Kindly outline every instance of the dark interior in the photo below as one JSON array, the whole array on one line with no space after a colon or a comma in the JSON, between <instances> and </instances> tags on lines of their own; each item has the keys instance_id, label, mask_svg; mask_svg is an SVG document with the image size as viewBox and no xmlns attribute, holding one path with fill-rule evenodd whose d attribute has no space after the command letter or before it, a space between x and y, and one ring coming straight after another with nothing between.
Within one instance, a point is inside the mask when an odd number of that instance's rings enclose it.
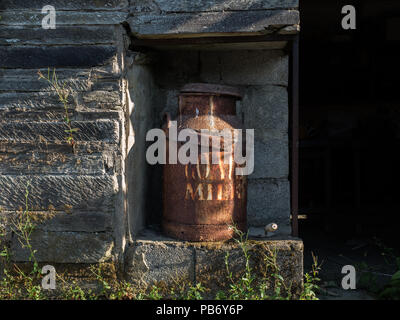
<instances>
[{"instance_id":1,"label":"dark interior","mask_svg":"<svg viewBox=\"0 0 400 320\"><path fill-rule=\"evenodd\" d=\"M340 288L342 267L349 264L356 267L358 274L357 288L376 293L383 288L397 268L394 257L398 256L400 244L398 237L400 206L399 180L400 176L400 101L399 97L400 51L400 2L395 0L338 1L334 0L301 0L300 66L299 115L299 235L304 241L305 272L310 272L313 252L322 266L320 277L326 283L334 282ZM344 30L341 25L342 16L341 10L344 5L353 5L356 9L356 30ZM339 294L353 295L353 299L366 299L343 289Z\"/></svg>"},{"instance_id":2,"label":"dark interior","mask_svg":"<svg viewBox=\"0 0 400 320\"><path fill-rule=\"evenodd\" d=\"M318 230L329 233L348 235L380 236L389 237L396 234L400 204L398 183L400 178L399 155L400 120L399 85L398 77L400 70L400 1L334 1L301 0L300 69L300 87L299 108L300 112L299 191L300 236L303 237ZM341 9L346 3L356 7L356 30L344 30L341 25L342 16Z\"/></svg>"}]
</instances>

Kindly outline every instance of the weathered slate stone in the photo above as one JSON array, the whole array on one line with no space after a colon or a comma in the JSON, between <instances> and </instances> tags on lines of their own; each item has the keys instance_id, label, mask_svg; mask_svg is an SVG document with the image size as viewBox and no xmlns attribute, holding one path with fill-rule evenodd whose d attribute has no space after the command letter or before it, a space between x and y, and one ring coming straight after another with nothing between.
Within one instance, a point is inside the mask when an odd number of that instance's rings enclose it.
<instances>
[{"instance_id":1,"label":"weathered slate stone","mask_svg":"<svg viewBox=\"0 0 400 320\"><path fill-rule=\"evenodd\" d=\"M250 86L251 85L282 85L286 86L288 83L288 56L284 54L281 50L244 50L242 51L205 51L200 54L202 64L201 76L204 81L216 83L222 82L226 84Z\"/></svg>"},{"instance_id":2,"label":"weathered slate stone","mask_svg":"<svg viewBox=\"0 0 400 320\"><path fill-rule=\"evenodd\" d=\"M272 222L277 222L280 230L287 230L287 227L290 223L290 182L286 179L248 179L248 201L247 205L248 223L251 226L264 226Z\"/></svg>"},{"instance_id":3,"label":"weathered slate stone","mask_svg":"<svg viewBox=\"0 0 400 320\"><path fill-rule=\"evenodd\" d=\"M82 93L81 98L82 104L87 107L94 108L108 109L109 110L120 109L122 105L122 96L121 98L122 93L118 91L95 90L93 91Z\"/></svg>"},{"instance_id":4,"label":"weathered slate stone","mask_svg":"<svg viewBox=\"0 0 400 320\"><path fill-rule=\"evenodd\" d=\"M92 89L95 91L116 91L121 90L121 85L119 82L115 81L97 81L93 83Z\"/></svg>"},{"instance_id":5,"label":"weathered slate stone","mask_svg":"<svg viewBox=\"0 0 400 320\"><path fill-rule=\"evenodd\" d=\"M195 51L184 52L186 51L169 51L167 52L163 52L154 63L154 70L155 80L158 85L163 88L179 89L183 84L194 81L198 77L199 71L198 65L199 65L199 53ZM186 61L183 64L182 61Z\"/></svg>"},{"instance_id":6,"label":"weathered slate stone","mask_svg":"<svg viewBox=\"0 0 400 320\"><path fill-rule=\"evenodd\" d=\"M53 91L52 87L47 81L38 79L37 70L35 71L31 70L25 73L16 71L14 76L7 77L9 72L4 72L0 69L0 90L5 91L29 92L44 91ZM59 72L60 76L60 84L65 83L66 87L70 88L70 90L79 91L83 91L90 90L92 85L89 79L82 78L78 77L77 78L69 77L65 74L64 77L61 72Z\"/></svg>"},{"instance_id":7,"label":"weathered slate stone","mask_svg":"<svg viewBox=\"0 0 400 320\"><path fill-rule=\"evenodd\" d=\"M13 109L4 111L3 110L1 114L4 121L19 121L24 120L28 118L32 121L39 122L59 120L63 120L65 117L65 110L60 108L58 109L55 108L51 110L40 110L29 109L15 108ZM73 108L69 108L69 116L72 121L77 121L78 118L80 122L81 121L91 121L102 120L106 118L112 120L118 120L121 118L120 113L121 112L109 110L96 110L91 108L85 108L79 105L79 111ZM113 104L109 109L115 108ZM103 105L100 107L107 107L109 106Z\"/></svg>"},{"instance_id":8,"label":"weathered slate stone","mask_svg":"<svg viewBox=\"0 0 400 320\"><path fill-rule=\"evenodd\" d=\"M134 0L130 4L131 10L141 12L157 8L164 12L200 12L207 11L252 10L271 9L298 8L298 0L241 0L243 1L231 0L224 1L212 0L185 1L179 0Z\"/></svg>"},{"instance_id":9,"label":"weathered slate stone","mask_svg":"<svg viewBox=\"0 0 400 320\"><path fill-rule=\"evenodd\" d=\"M22 46L0 46L0 68L38 68L55 67L59 68L66 67L90 67L110 63L116 52L116 47L112 46L99 45L87 46L81 45L83 46L50 46L46 47Z\"/></svg>"},{"instance_id":10,"label":"weathered slate stone","mask_svg":"<svg viewBox=\"0 0 400 320\"><path fill-rule=\"evenodd\" d=\"M279 274L284 278L286 286L291 286L291 291L295 296L301 292L303 284L303 244L301 240L286 237L272 240L250 240L248 244L252 274L257 276L257 279L266 278L268 284L272 287L274 280L271 275L273 272ZM243 251L235 242L228 242L226 243L213 243L196 246L196 281L211 286L214 292L228 288L230 284L226 268L225 259L227 254L229 254L228 261L229 270L233 273L234 278L244 275L245 267L245 260ZM265 262L263 257L275 255L279 271L271 269ZM271 289L268 294L272 294Z\"/></svg>"},{"instance_id":11,"label":"weathered slate stone","mask_svg":"<svg viewBox=\"0 0 400 320\"><path fill-rule=\"evenodd\" d=\"M93 210L108 211L114 209L114 195L116 192L116 183L114 177L108 175L90 176L57 175L55 176L22 176L2 175L0 178L0 206L5 209L10 210L17 210L25 206L25 192L28 180L31 180L31 185L29 191L29 209L38 211L53 208L57 210L70 210L71 212L82 209L87 210Z\"/></svg>"},{"instance_id":12,"label":"weathered slate stone","mask_svg":"<svg viewBox=\"0 0 400 320\"><path fill-rule=\"evenodd\" d=\"M278 28L299 23L299 12L295 10L268 10L266 11L223 12L216 12L185 14L166 14L156 15L152 14L142 15L136 15L128 19L132 31L138 38L152 37L165 35L172 36L181 36L185 34L240 33L265 33L265 29Z\"/></svg>"},{"instance_id":13,"label":"weathered slate stone","mask_svg":"<svg viewBox=\"0 0 400 320\"><path fill-rule=\"evenodd\" d=\"M4 25L0 30L0 45L49 45L66 45L70 44L74 45L81 44L111 44L115 43L117 30L112 26L88 26L84 27L78 26L60 26L55 29L44 29L40 27L36 28L6 27Z\"/></svg>"},{"instance_id":14,"label":"weathered slate stone","mask_svg":"<svg viewBox=\"0 0 400 320\"><path fill-rule=\"evenodd\" d=\"M102 232L98 233L78 232L55 232L36 230L31 234L31 243L34 250L37 250L35 257L38 262L73 263L95 263L110 260L113 247L113 239L110 233ZM11 243L12 261L21 262L29 260L29 252L28 248L22 246L15 233Z\"/></svg>"},{"instance_id":15,"label":"weathered slate stone","mask_svg":"<svg viewBox=\"0 0 400 320\"><path fill-rule=\"evenodd\" d=\"M221 70L222 78L228 83L235 85L262 85L273 84L286 86L288 83L288 56L284 54L281 50L263 50L261 51L255 50L245 51L236 54L228 53L223 53L221 57ZM239 67L240 72L237 72Z\"/></svg>"},{"instance_id":16,"label":"weathered slate stone","mask_svg":"<svg viewBox=\"0 0 400 320\"><path fill-rule=\"evenodd\" d=\"M41 141L42 142L34 141L29 141L25 142L17 141L0 141L0 149L2 153L13 153L11 154L22 152L34 152L39 150L48 152L61 153L68 155L72 154L72 149L70 145L64 140L62 141L49 142ZM119 155L120 149L119 144L111 144L101 141L81 141L76 144L76 154L83 155L101 153L105 152L105 149L108 152L117 152Z\"/></svg>"},{"instance_id":17,"label":"weathered slate stone","mask_svg":"<svg viewBox=\"0 0 400 320\"><path fill-rule=\"evenodd\" d=\"M72 11L57 11L56 18L56 28L65 25L118 25L126 19L128 13L119 11L85 12L85 11L80 12ZM21 11L19 10L13 11L3 11L1 16L0 25L27 26L34 26L41 27L43 18L46 14L42 14L40 10L34 11L25 10Z\"/></svg>"},{"instance_id":18,"label":"weathered slate stone","mask_svg":"<svg viewBox=\"0 0 400 320\"><path fill-rule=\"evenodd\" d=\"M235 277L240 276L245 270L245 257L240 247L235 241L213 242L190 242L178 241L164 236L152 230L145 230L138 238L135 244L127 249L125 263L125 273L128 281L141 282L148 285L160 281L172 285L181 285L190 282L203 283L201 284L212 291L205 294L214 299L218 290L227 288L230 284L227 275L225 261L226 254L229 254L228 264ZM292 284L292 294L299 294L303 284L303 244L301 240L286 236L265 240L251 239L248 243L250 255L250 263L256 278L266 277L268 283L273 282L272 273L265 264L263 255L276 254L277 264L280 269L279 273L283 276L287 285Z\"/></svg>"},{"instance_id":19,"label":"weathered slate stone","mask_svg":"<svg viewBox=\"0 0 400 320\"><path fill-rule=\"evenodd\" d=\"M112 215L110 212L94 211L83 211L69 212L52 210L50 211L30 211L30 216L35 229L36 230L56 232L97 232L112 231ZM17 221L16 212L3 212L3 214L7 215L9 219L9 224L13 221Z\"/></svg>"},{"instance_id":20,"label":"weathered slate stone","mask_svg":"<svg viewBox=\"0 0 400 320\"><path fill-rule=\"evenodd\" d=\"M63 0L52 0L50 5L54 6L56 10L82 10L86 9L101 10L115 9L126 8L128 5L128 0L98 0L94 1L88 0L77 1ZM22 0L2 0L0 6L0 10L25 9L41 9L45 6L50 4L48 0L32 0L28 1Z\"/></svg>"},{"instance_id":21,"label":"weathered slate stone","mask_svg":"<svg viewBox=\"0 0 400 320\"><path fill-rule=\"evenodd\" d=\"M19 107L3 108L0 104L0 110L3 121L23 121L27 119L34 122L55 121L60 121L65 119L65 112L64 107L55 105L52 109L39 109L31 108L23 108ZM118 105L103 103L94 103L94 102L87 105L83 105L79 103L72 107L68 106L69 117L71 121L94 121L107 119L112 120L121 120L121 111L117 110L122 108Z\"/></svg>"},{"instance_id":22,"label":"weathered slate stone","mask_svg":"<svg viewBox=\"0 0 400 320\"><path fill-rule=\"evenodd\" d=\"M97 66L90 68L54 68L46 67L42 68L26 69L0 69L1 78L19 78L32 77L28 80L32 81L39 81L38 76L38 71L41 71L42 75L53 77L54 70L59 81L72 80L82 80L93 81L98 79L101 80L114 80L119 79L121 75L120 71L115 70L114 66L110 64L111 65Z\"/></svg>"},{"instance_id":23,"label":"weathered slate stone","mask_svg":"<svg viewBox=\"0 0 400 320\"><path fill-rule=\"evenodd\" d=\"M74 154L68 154L60 152L48 151L37 147L37 150L14 150L10 149L5 152L0 151L0 174L16 175L21 174L71 174L94 175L101 175L106 173L105 165L107 162L107 170L113 169L113 162L101 154L94 154L88 155L82 154L78 155Z\"/></svg>"},{"instance_id":24,"label":"weathered slate stone","mask_svg":"<svg viewBox=\"0 0 400 320\"><path fill-rule=\"evenodd\" d=\"M30 69L26 70L22 69L17 70L9 69L0 69L0 91L17 91L21 92L28 91L26 92L35 91L53 91L51 85L43 79L39 79L38 73L38 69ZM79 70L57 69L56 74L60 85L64 85L68 88L75 91L83 91L90 90L92 85L92 81L90 70ZM43 75L48 76L48 69L42 69L41 71ZM53 74L53 68L50 72L50 78Z\"/></svg>"},{"instance_id":25,"label":"weathered slate stone","mask_svg":"<svg viewBox=\"0 0 400 320\"><path fill-rule=\"evenodd\" d=\"M255 139L254 146L254 172L248 177L253 179L260 178L287 178L289 173L289 154L288 141L287 137L280 139L270 139L265 142L261 142Z\"/></svg>"},{"instance_id":26,"label":"weathered slate stone","mask_svg":"<svg viewBox=\"0 0 400 320\"><path fill-rule=\"evenodd\" d=\"M255 130L255 138L262 142L267 143L272 139L286 139L288 132L289 111L288 104L288 95L287 88L278 86L267 86L257 87L254 86L246 88L241 104L242 110L244 113L244 122L246 128Z\"/></svg>"},{"instance_id":27,"label":"weathered slate stone","mask_svg":"<svg viewBox=\"0 0 400 320\"><path fill-rule=\"evenodd\" d=\"M0 141L19 141L23 142L32 141L50 142L59 141L64 141L69 135L64 131L68 129L67 125L63 122L0 122ZM102 141L110 143L118 143L119 139L119 124L117 121L103 120L89 122L85 121L72 121L72 127L79 130L73 134L75 141Z\"/></svg>"},{"instance_id":28,"label":"weathered slate stone","mask_svg":"<svg viewBox=\"0 0 400 320\"><path fill-rule=\"evenodd\" d=\"M40 223L37 223L35 228L39 230L51 231L56 232L64 232L68 231L75 232L95 232L112 231L112 214L108 212L95 211L97 212L74 212L68 213L62 212L58 212L53 215L50 213L48 214L53 216Z\"/></svg>"},{"instance_id":29,"label":"weathered slate stone","mask_svg":"<svg viewBox=\"0 0 400 320\"><path fill-rule=\"evenodd\" d=\"M7 111L20 111L22 112L30 110L55 110L53 111L63 110L63 104L59 101L59 97L55 93L43 92L33 93L17 92L7 92L3 93L0 93L0 111L3 115ZM74 103L72 95L68 99L70 109ZM2 81L2 77L0 80L0 86L6 86L6 81Z\"/></svg>"},{"instance_id":30,"label":"weathered slate stone","mask_svg":"<svg viewBox=\"0 0 400 320\"><path fill-rule=\"evenodd\" d=\"M116 94L121 95L121 92L114 92L120 89L120 84L119 79L113 79L110 75L109 79L105 78L105 79L98 80L91 78L82 78L78 77L76 78L68 77L66 73L63 77L61 72L59 72L60 76L59 80L59 84L62 85L65 83L66 88L70 89L71 95L75 95L76 92L86 92L90 90L97 91L108 91L107 95L111 96ZM36 75L31 73L25 75L21 72L16 72L16 74L20 74L21 77L14 76L7 78L4 76L0 79L0 90L7 91L27 92L48 91L54 91L49 83L44 80L38 80ZM0 70L0 76L4 75ZM88 93L89 96L94 94Z\"/></svg>"},{"instance_id":31,"label":"weathered slate stone","mask_svg":"<svg viewBox=\"0 0 400 320\"><path fill-rule=\"evenodd\" d=\"M149 240L138 239L131 247L127 248L125 262L125 272L129 280L145 284L149 284L159 282L163 282L168 283L174 280L179 281L194 281L194 250L180 242L172 241L165 241L161 242Z\"/></svg>"}]
</instances>

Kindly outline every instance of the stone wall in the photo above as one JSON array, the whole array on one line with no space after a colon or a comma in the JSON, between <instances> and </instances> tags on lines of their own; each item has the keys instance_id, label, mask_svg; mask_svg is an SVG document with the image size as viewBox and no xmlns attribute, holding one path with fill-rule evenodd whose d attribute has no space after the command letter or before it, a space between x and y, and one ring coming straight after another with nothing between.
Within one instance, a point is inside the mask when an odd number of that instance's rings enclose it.
<instances>
[{"instance_id":1,"label":"stone wall","mask_svg":"<svg viewBox=\"0 0 400 320\"><path fill-rule=\"evenodd\" d=\"M126 222L124 198L126 143L126 81L124 77L124 59L129 39L120 23L128 16L128 0L92 1L51 1L56 10L56 29L42 29L41 22L45 14L40 11L49 1L11 1L5 0L0 3L0 216L7 225L8 241L14 261L20 262L27 261L29 256L27 249L22 247L15 235L10 232L11 217L25 206L25 191L27 182L31 181L28 199L29 208L38 218L32 241L38 261L58 263L95 263L105 261L118 261L125 245ZM56 68L56 73L60 81L70 88L69 109L73 127L80 129L74 135L77 145L75 154L66 141L64 110L55 93L46 81L38 79L38 69L47 76L48 68Z\"/></svg>"},{"instance_id":2,"label":"stone wall","mask_svg":"<svg viewBox=\"0 0 400 320\"><path fill-rule=\"evenodd\" d=\"M255 171L249 181L249 224L259 227L273 221L278 222L284 234L289 234L288 125L288 57L280 45L274 50L205 51L201 50L150 52L144 54L129 46L131 39L163 38L195 36L288 34L298 32L298 0L194 1L131 0L74 1L56 0L51 2L56 10L56 29L43 29L41 8L49 3L44 0L1 0L0 7L0 226L5 225L6 237L1 239L11 250L13 262L25 262L30 257L11 230L12 217L25 208L25 187L30 180L28 202L29 210L35 214L37 225L31 239L39 261L61 264L89 264L101 262L117 262L122 268L126 249L146 225L160 219L160 167L149 167L145 161L145 135L148 129L161 126L160 113L166 109L176 114L178 89L185 83L194 81L229 84L241 87L246 94L239 108L246 127L256 129ZM73 127L79 130L73 135L77 143L75 153L68 144L63 106L49 84L38 78L37 71L47 74L48 69L56 68L58 79L70 89L69 110Z\"/></svg>"},{"instance_id":3,"label":"stone wall","mask_svg":"<svg viewBox=\"0 0 400 320\"><path fill-rule=\"evenodd\" d=\"M130 281L138 285L156 284L160 285L165 284L180 285L190 283L201 283L211 290L207 294L212 294L208 297L212 299L219 290L227 291L231 283L228 279L227 264L234 277L241 277L245 268L246 260L242 248L235 241L206 243L198 242L190 243L172 240L151 231L145 231L136 241L134 245L127 247L125 265L125 277ZM275 237L274 239L265 240L248 240L246 246L248 250L250 266L253 274L259 278L268 278L272 272L278 272L285 280L285 285L291 288L291 292L296 295L300 294L303 284L303 244L301 240ZM266 260L266 256L275 256L278 270L272 270ZM273 280L267 284L272 287Z\"/></svg>"}]
</instances>

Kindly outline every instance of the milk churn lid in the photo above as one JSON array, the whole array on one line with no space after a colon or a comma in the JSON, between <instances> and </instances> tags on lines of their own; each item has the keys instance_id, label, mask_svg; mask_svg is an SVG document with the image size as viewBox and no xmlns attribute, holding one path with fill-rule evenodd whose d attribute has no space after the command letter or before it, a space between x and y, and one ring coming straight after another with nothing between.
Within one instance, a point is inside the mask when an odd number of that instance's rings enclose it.
<instances>
[{"instance_id":1,"label":"milk churn lid","mask_svg":"<svg viewBox=\"0 0 400 320\"><path fill-rule=\"evenodd\" d=\"M239 89L235 87L224 85L217 84L199 83L189 83L184 86L181 90L182 93L210 93L218 95L227 95L236 97L240 99L242 98L242 95Z\"/></svg>"}]
</instances>

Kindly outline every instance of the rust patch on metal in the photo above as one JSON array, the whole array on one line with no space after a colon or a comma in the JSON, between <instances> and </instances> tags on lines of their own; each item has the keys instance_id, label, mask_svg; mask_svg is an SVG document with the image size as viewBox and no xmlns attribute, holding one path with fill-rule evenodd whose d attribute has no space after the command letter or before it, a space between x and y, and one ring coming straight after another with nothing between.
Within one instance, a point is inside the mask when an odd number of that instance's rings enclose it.
<instances>
[{"instance_id":1,"label":"rust patch on metal","mask_svg":"<svg viewBox=\"0 0 400 320\"><path fill-rule=\"evenodd\" d=\"M221 137L220 149L212 149L212 136L206 136L209 141L209 153L203 153L203 157L209 158L208 163L200 163L201 149L199 144L199 164L164 164L163 179L163 229L165 234L177 239L189 241L221 241L233 238L234 232L229 226L234 224L239 230L247 231L247 180L246 176L235 175L236 164L233 159L233 146L227 151L224 147L224 141ZM236 89L225 86L205 84L194 84L185 86L179 97L178 131L188 128L197 131L200 143L201 129L216 130L220 131L224 129L230 130L232 135L234 129L242 129L242 125L236 115L236 101L240 96ZM217 156L218 162L213 164L212 157L212 150ZM185 143L177 142L178 149ZM167 142L167 160L169 158ZM224 161L226 156L229 161Z\"/></svg>"}]
</instances>

